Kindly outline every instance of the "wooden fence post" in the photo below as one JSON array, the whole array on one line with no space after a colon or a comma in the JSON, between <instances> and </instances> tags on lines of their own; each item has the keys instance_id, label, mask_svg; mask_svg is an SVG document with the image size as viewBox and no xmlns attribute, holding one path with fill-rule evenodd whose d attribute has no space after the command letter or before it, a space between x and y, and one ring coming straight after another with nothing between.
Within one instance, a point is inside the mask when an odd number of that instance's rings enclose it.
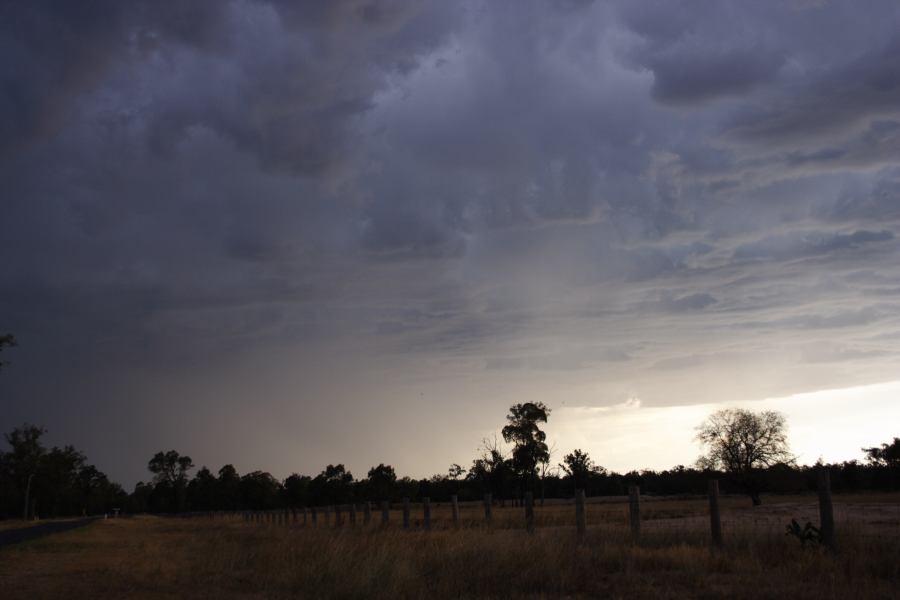
<instances>
[{"instance_id":1,"label":"wooden fence post","mask_svg":"<svg viewBox=\"0 0 900 600\"><path fill-rule=\"evenodd\" d=\"M311 518L311 523L313 527L317 527L317 508L314 506L310 508Z\"/></svg>"},{"instance_id":2,"label":"wooden fence post","mask_svg":"<svg viewBox=\"0 0 900 600\"><path fill-rule=\"evenodd\" d=\"M575 495L576 521L577 538L579 543L584 543L586 536L586 521L585 498L585 493L583 489L577 489Z\"/></svg>"},{"instance_id":3,"label":"wooden fence post","mask_svg":"<svg viewBox=\"0 0 900 600\"><path fill-rule=\"evenodd\" d=\"M714 548L718 548L722 547L723 543L719 503L719 491L718 480L710 480L708 484L708 489L711 531L712 543Z\"/></svg>"},{"instance_id":4,"label":"wooden fence post","mask_svg":"<svg viewBox=\"0 0 900 600\"><path fill-rule=\"evenodd\" d=\"M638 485L629 486L629 511L632 537L635 542L640 538L640 489Z\"/></svg>"},{"instance_id":5,"label":"wooden fence post","mask_svg":"<svg viewBox=\"0 0 900 600\"><path fill-rule=\"evenodd\" d=\"M820 535L821 543L832 552L835 548L835 536L833 510L832 499L830 485L830 472L826 466L819 466L817 476L819 505L820 521Z\"/></svg>"},{"instance_id":6,"label":"wooden fence post","mask_svg":"<svg viewBox=\"0 0 900 600\"><path fill-rule=\"evenodd\" d=\"M452 495L451 498L452 515L452 519L454 527L459 527L459 510L458 499L457 495Z\"/></svg>"},{"instance_id":7,"label":"wooden fence post","mask_svg":"<svg viewBox=\"0 0 900 600\"><path fill-rule=\"evenodd\" d=\"M403 501L402 525L403 529L409 529L410 525L410 502L409 498L403 498L402 503Z\"/></svg>"},{"instance_id":8,"label":"wooden fence post","mask_svg":"<svg viewBox=\"0 0 900 600\"><path fill-rule=\"evenodd\" d=\"M353 503L351 503L348 508L349 514L349 524L353 527L356 523L356 505Z\"/></svg>"},{"instance_id":9,"label":"wooden fence post","mask_svg":"<svg viewBox=\"0 0 900 600\"><path fill-rule=\"evenodd\" d=\"M534 510L533 493L529 491L525 493L524 503L525 505L525 509L526 531L529 533L534 533L535 526L534 519Z\"/></svg>"},{"instance_id":10,"label":"wooden fence post","mask_svg":"<svg viewBox=\"0 0 900 600\"><path fill-rule=\"evenodd\" d=\"M387 499L381 502L381 522L383 526L387 526L389 522L389 515L390 503Z\"/></svg>"},{"instance_id":11,"label":"wooden fence post","mask_svg":"<svg viewBox=\"0 0 900 600\"><path fill-rule=\"evenodd\" d=\"M424 526L425 530L431 530L431 516L430 497L423 497L423 518Z\"/></svg>"},{"instance_id":12,"label":"wooden fence post","mask_svg":"<svg viewBox=\"0 0 900 600\"><path fill-rule=\"evenodd\" d=\"M369 501L366 501L363 505L363 522L366 526L370 523L371 519L371 506Z\"/></svg>"},{"instance_id":13,"label":"wooden fence post","mask_svg":"<svg viewBox=\"0 0 900 600\"><path fill-rule=\"evenodd\" d=\"M343 525L341 504L336 504L334 507L335 522L334 523L335 527L339 527Z\"/></svg>"},{"instance_id":14,"label":"wooden fence post","mask_svg":"<svg viewBox=\"0 0 900 600\"><path fill-rule=\"evenodd\" d=\"M302 525L305 527L307 524L307 507L304 506L301 510L302 510Z\"/></svg>"},{"instance_id":15,"label":"wooden fence post","mask_svg":"<svg viewBox=\"0 0 900 600\"><path fill-rule=\"evenodd\" d=\"M484 507L485 521L489 524L492 519L492 493L488 492L484 494Z\"/></svg>"}]
</instances>

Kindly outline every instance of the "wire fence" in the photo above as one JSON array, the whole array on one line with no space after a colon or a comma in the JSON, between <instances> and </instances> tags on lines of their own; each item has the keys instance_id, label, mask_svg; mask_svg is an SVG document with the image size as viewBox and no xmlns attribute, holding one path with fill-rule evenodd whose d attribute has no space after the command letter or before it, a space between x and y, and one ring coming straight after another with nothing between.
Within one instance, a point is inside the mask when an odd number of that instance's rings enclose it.
<instances>
[{"instance_id":1,"label":"wire fence","mask_svg":"<svg viewBox=\"0 0 900 600\"><path fill-rule=\"evenodd\" d=\"M900 541L900 503L833 503L826 476L820 487L817 501L771 502L764 507L738 507L747 500L734 497L719 498L717 484L711 484L708 498L642 498L637 487L632 488L630 496L586 500L582 491L573 499L535 503L529 494L520 503L496 503L488 493L482 502L458 502L455 497L449 502L431 502L428 498L414 504L407 499L399 503L355 503L261 511L246 511L226 513L188 513L187 517L232 520L255 526L335 528L397 528L414 530L487 529L523 529L529 532L556 529L573 529L582 541L588 532L592 536L620 540L648 538L677 542L721 545L722 541L755 538L784 538L793 520L802 528L807 522L816 529L816 543L833 548L836 535L852 535L856 540Z\"/></svg>"}]
</instances>

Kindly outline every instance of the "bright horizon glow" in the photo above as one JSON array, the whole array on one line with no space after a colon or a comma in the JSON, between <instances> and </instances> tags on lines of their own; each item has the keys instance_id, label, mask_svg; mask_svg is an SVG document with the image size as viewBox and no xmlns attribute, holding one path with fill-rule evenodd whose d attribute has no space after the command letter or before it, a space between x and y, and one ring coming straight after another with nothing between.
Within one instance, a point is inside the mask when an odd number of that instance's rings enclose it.
<instances>
[{"instance_id":1,"label":"bright horizon glow","mask_svg":"<svg viewBox=\"0 0 900 600\"><path fill-rule=\"evenodd\" d=\"M646 469L659 470L672 468L678 465L691 466L700 454L700 447L693 438L694 430L710 413L723 408L744 408L755 411L778 410L787 418L790 449L800 464L813 464L820 458L826 462L839 462L863 458L862 449L890 441L896 434L896 425L900 420L900 380L878 384L797 394L747 403L723 403L668 407L642 407L637 398L612 407L563 407L554 411L547 427L549 442L558 441L552 463L557 465L565 454L576 448L587 451L596 463L612 471L623 472Z\"/></svg>"}]
</instances>

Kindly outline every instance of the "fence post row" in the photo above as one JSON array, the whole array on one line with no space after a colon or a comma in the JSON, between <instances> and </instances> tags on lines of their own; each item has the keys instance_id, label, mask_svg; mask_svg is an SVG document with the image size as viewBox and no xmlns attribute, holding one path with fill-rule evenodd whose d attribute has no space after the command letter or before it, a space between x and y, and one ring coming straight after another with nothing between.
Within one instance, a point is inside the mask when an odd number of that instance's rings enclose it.
<instances>
[{"instance_id":1,"label":"fence post row","mask_svg":"<svg viewBox=\"0 0 900 600\"><path fill-rule=\"evenodd\" d=\"M371 506L369 501L366 501L363 506L363 522L366 526L370 523L371 519Z\"/></svg>"},{"instance_id":2,"label":"fence post row","mask_svg":"<svg viewBox=\"0 0 900 600\"><path fill-rule=\"evenodd\" d=\"M387 499L381 502L381 522L383 526L388 525L389 521L389 515L390 503Z\"/></svg>"},{"instance_id":3,"label":"fence post row","mask_svg":"<svg viewBox=\"0 0 900 600\"><path fill-rule=\"evenodd\" d=\"M719 491L718 480L710 480L708 484L709 507L710 517L712 543L714 548L722 547L723 543L719 503Z\"/></svg>"},{"instance_id":4,"label":"fence post row","mask_svg":"<svg viewBox=\"0 0 900 600\"><path fill-rule=\"evenodd\" d=\"M492 493L488 492L484 494L484 507L485 521L489 523L492 519Z\"/></svg>"},{"instance_id":5,"label":"fence post row","mask_svg":"<svg viewBox=\"0 0 900 600\"><path fill-rule=\"evenodd\" d=\"M835 550L835 538L833 509L830 485L830 473L826 466L820 466L817 475L820 521L820 538L823 545L830 550Z\"/></svg>"},{"instance_id":6,"label":"fence post row","mask_svg":"<svg viewBox=\"0 0 900 600\"><path fill-rule=\"evenodd\" d=\"M640 538L640 489L638 485L629 486L629 508L632 538L636 541Z\"/></svg>"},{"instance_id":7,"label":"fence post row","mask_svg":"<svg viewBox=\"0 0 900 600\"><path fill-rule=\"evenodd\" d=\"M584 543L586 536L586 521L585 498L585 493L583 489L577 489L575 495L576 521L577 537L579 543Z\"/></svg>"},{"instance_id":8,"label":"fence post row","mask_svg":"<svg viewBox=\"0 0 900 600\"><path fill-rule=\"evenodd\" d=\"M454 527L459 527L459 512L458 499L457 495L452 495L451 498L452 515L452 519Z\"/></svg>"},{"instance_id":9,"label":"fence post row","mask_svg":"<svg viewBox=\"0 0 900 600\"><path fill-rule=\"evenodd\" d=\"M349 506L349 522L352 527L356 524L356 506L353 502Z\"/></svg>"}]
</instances>

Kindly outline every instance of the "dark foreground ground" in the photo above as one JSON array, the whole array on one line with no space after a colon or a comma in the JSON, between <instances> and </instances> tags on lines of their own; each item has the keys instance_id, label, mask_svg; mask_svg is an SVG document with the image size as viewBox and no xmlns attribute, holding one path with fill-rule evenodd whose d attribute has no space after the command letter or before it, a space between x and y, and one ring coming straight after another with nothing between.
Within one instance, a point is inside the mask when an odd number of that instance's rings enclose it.
<instances>
[{"instance_id":1,"label":"dark foreground ground","mask_svg":"<svg viewBox=\"0 0 900 600\"><path fill-rule=\"evenodd\" d=\"M335 528L250 524L240 518L186 519L151 517L99 520L80 528L0 548L0 596L5 600L44 598L412 598L627 598L844 599L900 599L900 495L836 498L839 548L834 554L785 536L783 521L806 514L814 504L814 498L772 499L760 510L748 508L739 498L727 503L724 516L725 548L715 552L709 545L704 499L669 501L646 499L641 541L633 543L628 535L624 507L615 503L589 505L587 542L577 545L568 505L538 508L538 531L531 536L522 529L520 509L496 509L494 524L486 529L473 512L460 530L451 528L443 507L435 508L435 530L400 530L394 515L388 529L375 525Z\"/></svg>"}]
</instances>

